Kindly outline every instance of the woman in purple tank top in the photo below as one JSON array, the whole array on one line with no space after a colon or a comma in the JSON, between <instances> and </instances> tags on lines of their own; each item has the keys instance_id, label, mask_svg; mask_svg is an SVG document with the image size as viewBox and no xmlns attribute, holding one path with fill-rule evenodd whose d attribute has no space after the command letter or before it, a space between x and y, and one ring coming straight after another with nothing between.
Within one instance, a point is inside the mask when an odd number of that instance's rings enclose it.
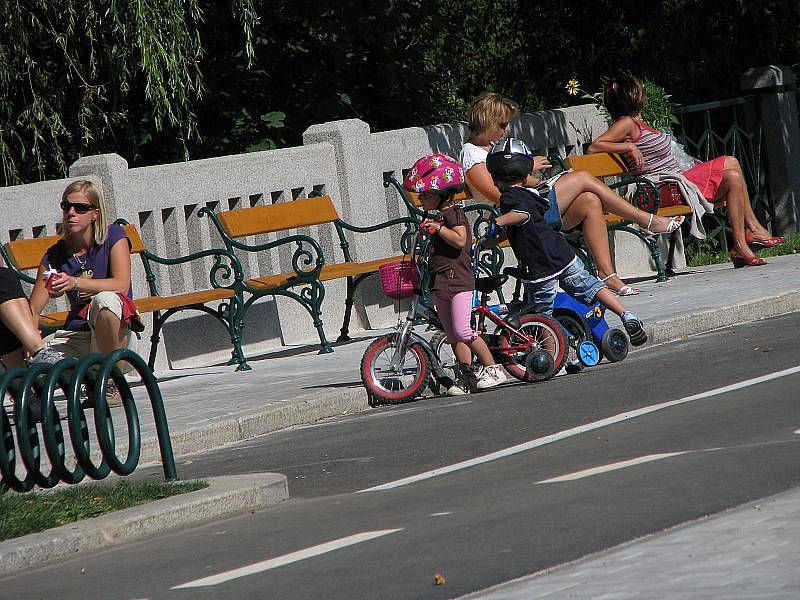
<instances>
[{"instance_id":1,"label":"woman in purple tank top","mask_svg":"<svg viewBox=\"0 0 800 600\"><path fill-rule=\"evenodd\" d=\"M733 236L733 248L729 254L735 267L765 265L766 261L756 256L749 246L772 247L786 240L781 236L774 237L761 225L753 211L741 166L736 158L731 156L722 156L706 162L700 162L685 172L680 169L672 152L670 136L652 128L642 120L641 112L646 101L644 86L637 77L623 76L609 81L604 91L604 103L614 122L608 130L594 141L588 148L589 152L614 152L622 154L626 159L633 174L668 173L680 173L697 186L706 199L713 202L725 201Z\"/></svg>"},{"instance_id":2,"label":"woman in purple tank top","mask_svg":"<svg viewBox=\"0 0 800 600\"><path fill-rule=\"evenodd\" d=\"M116 224L108 224L104 200L100 188L90 181L74 181L68 185L62 195L60 206L62 213L62 239L48 250L43 257L31 297L31 309L34 315L40 315L49 299L67 296L69 309L63 328L45 339L51 349L62 357L79 358L93 352L107 354L118 348L131 347L132 338L130 329L125 319L125 307L132 296L131 281L130 244L124 229ZM126 365L121 365L123 371L129 370Z\"/></svg>"}]
</instances>

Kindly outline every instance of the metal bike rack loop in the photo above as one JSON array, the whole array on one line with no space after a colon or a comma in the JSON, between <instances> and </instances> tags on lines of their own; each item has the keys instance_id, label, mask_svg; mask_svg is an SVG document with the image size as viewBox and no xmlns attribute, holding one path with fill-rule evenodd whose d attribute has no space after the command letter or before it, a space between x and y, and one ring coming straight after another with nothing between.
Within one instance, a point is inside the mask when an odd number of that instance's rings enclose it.
<instances>
[{"instance_id":1,"label":"metal bike rack loop","mask_svg":"<svg viewBox=\"0 0 800 600\"><path fill-rule=\"evenodd\" d=\"M16 368L6 373L0 381L0 400L9 392L14 399L14 425L4 405L0 404L0 494L10 488L18 492L26 492L34 487L51 488L61 482L72 484L79 483L87 476L93 479L103 479L112 472L123 476L131 474L138 464L141 450L141 437L139 417L131 389L117 363L124 360L137 371L148 394L153 413L165 480L173 481L178 479L162 396L156 379L146 362L137 354L127 349L119 349L107 355L92 354L80 359L66 358L54 364L32 364L28 369ZM116 453L114 428L106 396L109 378L115 383L122 397L127 426L128 450L123 461ZM85 411L81 406L80 393L83 384L93 392L95 431L101 457L100 464L94 464L90 455L90 436ZM61 422L52 397L59 388L67 399L67 425L77 465L71 470L66 465L67 451ZM41 407L41 429L45 450L52 468L48 474L42 473L40 436L30 407L37 397ZM27 474L22 480L16 474L15 438L21 460Z\"/></svg>"}]
</instances>

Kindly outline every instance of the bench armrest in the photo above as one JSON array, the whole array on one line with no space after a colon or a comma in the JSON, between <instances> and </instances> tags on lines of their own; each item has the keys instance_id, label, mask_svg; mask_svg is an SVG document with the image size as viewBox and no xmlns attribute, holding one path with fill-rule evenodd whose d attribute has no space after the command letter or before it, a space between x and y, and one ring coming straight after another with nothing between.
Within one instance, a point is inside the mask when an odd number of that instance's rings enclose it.
<instances>
[{"instance_id":1,"label":"bench armrest","mask_svg":"<svg viewBox=\"0 0 800 600\"><path fill-rule=\"evenodd\" d=\"M198 216L206 216L210 218L221 236L228 250L232 255L237 250L248 252L257 252L269 250L293 243L297 245L292 256L292 268L299 277L306 277L318 278L322 268L325 263L324 253L319 243L310 236L299 234L290 235L269 242L258 244L249 244L230 237L224 229L215 214L207 208L203 207L198 212ZM307 269L313 264L313 268ZM307 244L310 249L305 246Z\"/></svg>"},{"instance_id":2,"label":"bench armrest","mask_svg":"<svg viewBox=\"0 0 800 600\"><path fill-rule=\"evenodd\" d=\"M651 180L644 176L637 176L623 175L620 181L608 185L612 189L617 189L625 186L634 185L635 189L631 198L631 202L639 209L646 212L656 213L660 207L660 195L657 187Z\"/></svg>"},{"instance_id":3,"label":"bench armrest","mask_svg":"<svg viewBox=\"0 0 800 600\"><path fill-rule=\"evenodd\" d=\"M243 270L240 262L234 254L224 249L206 249L185 256L170 258L158 256L147 250L140 253L151 295L156 296L160 295L157 288L155 275L149 262L165 265L172 265L181 264L208 257L214 257L214 262L209 272L209 281L213 288L238 288L244 280Z\"/></svg>"},{"instance_id":4,"label":"bench armrest","mask_svg":"<svg viewBox=\"0 0 800 600\"><path fill-rule=\"evenodd\" d=\"M393 175L386 173L383 179L383 184L385 188L393 186L405 204L411 218L416 218L418 222L424 217L424 211L414 205L402 185Z\"/></svg>"},{"instance_id":5,"label":"bench armrest","mask_svg":"<svg viewBox=\"0 0 800 600\"><path fill-rule=\"evenodd\" d=\"M410 217L398 217L384 222L369 226L357 226L340 219L335 222L336 230L340 241L340 245L346 261L351 262L350 246L344 231L351 231L355 233L370 233L391 227L397 225L405 225L400 238L400 245L402 253L410 253L411 249L412 241L417 231L419 221Z\"/></svg>"}]
</instances>

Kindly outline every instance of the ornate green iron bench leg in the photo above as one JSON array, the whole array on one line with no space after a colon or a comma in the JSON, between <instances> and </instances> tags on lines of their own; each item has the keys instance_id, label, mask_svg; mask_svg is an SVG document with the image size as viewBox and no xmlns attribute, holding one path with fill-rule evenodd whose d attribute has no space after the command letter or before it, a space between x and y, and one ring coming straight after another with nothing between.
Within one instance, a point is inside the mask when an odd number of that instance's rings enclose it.
<instances>
[{"instance_id":1,"label":"ornate green iron bench leg","mask_svg":"<svg viewBox=\"0 0 800 600\"><path fill-rule=\"evenodd\" d=\"M243 312L240 307L242 305L237 301L236 303L232 298L231 304L228 308L228 324L232 345L233 343L232 361L238 363L237 371L249 371L253 369L247 362L241 346L243 327L244 329L244 317Z\"/></svg>"},{"instance_id":2,"label":"ornate green iron bench leg","mask_svg":"<svg viewBox=\"0 0 800 600\"><path fill-rule=\"evenodd\" d=\"M319 354L331 353L333 350L324 333L323 324L321 317L321 307L325 294L324 286L318 281L313 281L310 286L311 291L308 298L309 306L314 325L318 333L321 345Z\"/></svg>"},{"instance_id":3,"label":"ornate green iron bench leg","mask_svg":"<svg viewBox=\"0 0 800 600\"><path fill-rule=\"evenodd\" d=\"M668 280L664 263L661 257L657 242L653 239L642 234L639 230L627 225L617 225L612 228L619 231L625 231L634 235L644 242L649 251L657 269L657 282L664 282Z\"/></svg>"},{"instance_id":4,"label":"ornate green iron bench leg","mask_svg":"<svg viewBox=\"0 0 800 600\"><path fill-rule=\"evenodd\" d=\"M153 330L150 338L151 342L150 353L149 352L148 365L153 372L156 359L157 349L160 339L160 333L163 323L160 311L155 311L153 314Z\"/></svg>"},{"instance_id":5,"label":"ornate green iron bench leg","mask_svg":"<svg viewBox=\"0 0 800 600\"><path fill-rule=\"evenodd\" d=\"M349 327L352 315L352 310L354 303L354 295L359 286L366 278L376 273L365 273L355 277L347 277L347 296L345 302L345 313L340 335L336 341L339 342L350 341L349 331Z\"/></svg>"},{"instance_id":6,"label":"ornate green iron bench leg","mask_svg":"<svg viewBox=\"0 0 800 600\"><path fill-rule=\"evenodd\" d=\"M667 261L665 267L665 272L668 277L674 277L676 274L674 270L674 258L675 248L677 244L678 237L681 233L680 228L671 234L669 244Z\"/></svg>"},{"instance_id":7,"label":"ornate green iron bench leg","mask_svg":"<svg viewBox=\"0 0 800 600\"><path fill-rule=\"evenodd\" d=\"M347 292L345 302L345 311L341 331L340 329L340 334L336 341L341 342L350 341L349 332L349 326L354 302L353 298L355 290L362 277L357 278L354 282L353 276L347 276Z\"/></svg>"}]
</instances>

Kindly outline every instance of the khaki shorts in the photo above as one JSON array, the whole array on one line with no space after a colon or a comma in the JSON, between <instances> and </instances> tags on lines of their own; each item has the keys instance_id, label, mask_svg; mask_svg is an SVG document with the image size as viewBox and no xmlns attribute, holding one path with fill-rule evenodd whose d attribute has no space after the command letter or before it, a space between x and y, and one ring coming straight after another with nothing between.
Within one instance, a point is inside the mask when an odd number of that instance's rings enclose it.
<instances>
[{"instance_id":1,"label":"khaki shorts","mask_svg":"<svg viewBox=\"0 0 800 600\"><path fill-rule=\"evenodd\" d=\"M115 292L100 292L92 297L88 313L88 320L91 331L81 331L59 330L45 338L45 343L49 343L52 349L60 353L65 357L79 359L89 354L98 352L94 331L94 327L97 317L101 310L105 309L109 310L122 320L122 303L118 296ZM135 352L137 339L123 322L122 327L126 331L128 340L127 348ZM122 371L129 372L133 368L126 364Z\"/></svg>"}]
</instances>

